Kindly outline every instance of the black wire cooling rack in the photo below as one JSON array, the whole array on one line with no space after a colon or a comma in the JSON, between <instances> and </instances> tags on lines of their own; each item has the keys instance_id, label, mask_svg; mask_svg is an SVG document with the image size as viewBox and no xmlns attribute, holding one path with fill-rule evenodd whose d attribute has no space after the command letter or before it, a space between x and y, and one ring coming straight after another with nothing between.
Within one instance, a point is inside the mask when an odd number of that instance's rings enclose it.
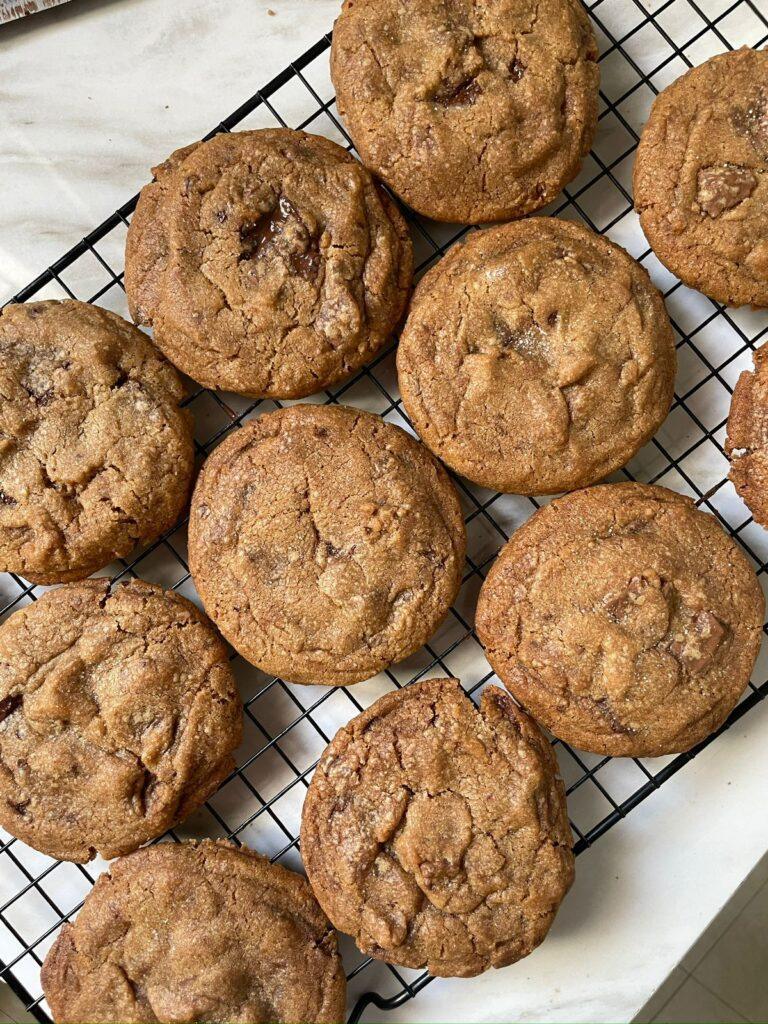
<instances>
[{"instance_id":1,"label":"black wire cooling rack","mask_svg":"<svg viewBox=\"0 0 768 1024\"><path fill-rule=\"evenodd\" d=\"M768 314L745 309L727 309L684 287L660 265L647 246L632 207L630 184L634 149L654 95L685 70L717 52L743 45L762 46L768 39L768 20L763 0L594 0L587 4L599 40L602 79L599 131L579 176L545 213L582 219L595 230L612 236L646 266L664 293L677 335L679 369L674 407L658 435L617 477L658 482L694 496L738 540L764 581L768 534L755 525L729 483L723 445L730 395L739 372L751 365L751 351L768 332ZM457 477L468 529L467 567L460 595L445 624L419 654L368 682L348 689L288 685L232 658L245 703L245 737L236 770L207 805L164 839L171 841L201 835L230 837L297 868L301 803L318 756L336 729L386 691L429 674L457 675L473 696L493 677L471 626L477 590L498 549L540 503L533 499L490 493ZM62 923L74 915L105 864L75 865L53 861L0 831L0 972L36 1020L49 1020L39 981L40 966ZM716 735L690 753L652 760L599 758L554 742L566 787L577 854L584 850L697 755ZM209 133L285 124L325 135L352 148L336 113L328 69L328 34ZM96 302L127 316L122 280L124 235L136 202L134 197L13 298L17 301L68 296ZM345 940L342 944L349 980L353 1022L372 1004L383 1012L411 999L432 980L428 975L370 961ZM350 381L314 400L358 405L408 427L397 390L392 346ZM186 561L184 522L134 558L104 570L116 580L137 575L195 597ZM242 421L278 405L215 393L192 385L187 402L196 417L198 454L201 458ZM469 229L429 223L410 214L419 271L426 269ZM0 610L4 615L35 599L42 590L13 575L0 575ZM721 733L768 695L768 661L764 644L755 677Z\"/></svg>"}]
</instances>

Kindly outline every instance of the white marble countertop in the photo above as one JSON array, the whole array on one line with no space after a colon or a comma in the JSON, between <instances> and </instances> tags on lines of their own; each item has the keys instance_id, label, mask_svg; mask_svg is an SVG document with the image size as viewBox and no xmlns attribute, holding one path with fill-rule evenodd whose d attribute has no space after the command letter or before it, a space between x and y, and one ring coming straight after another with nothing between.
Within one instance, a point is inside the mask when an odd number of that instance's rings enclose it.
<instances>
[{"instance_id":1,"label":"white marble countertop","mask_svg":"<svg viewBox=\"0 0 768 1024\"><path fill-rule=\"evenodd\" d=\"M148 168L176 147L200 136L330 28L339 0L74 0L58 9L0 28L0 300L8 297L100 222L148 179ZM416 1001L387 1016L371 1010L364 1019L399 1021L628 1021L635 1015L768 848L768 701L748 715L577 860L577 881L544 945L519 965L472 980L440 981L429 986Z\"/></svg>"}]
</instances>

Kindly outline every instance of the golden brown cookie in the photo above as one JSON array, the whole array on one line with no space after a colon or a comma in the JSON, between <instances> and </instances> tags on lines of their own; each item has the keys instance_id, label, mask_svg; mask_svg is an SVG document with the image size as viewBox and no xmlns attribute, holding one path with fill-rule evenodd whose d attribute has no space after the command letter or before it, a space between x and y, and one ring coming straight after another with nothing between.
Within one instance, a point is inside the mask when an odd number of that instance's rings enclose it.
<instances>
[{"instance_id":1,"label":"golden brown cookie","mask_svg":"<svg viewBox=\"0 0 768 1024\"><path fill-rule=\"evenodd\" d=\"M674 81L655 100L638 148L634 174L634 197L643 230L656 255L680 280L722 303L768 306L768 51L746 48L718 55Z\"/></svg>"},{"instance_id":2,"label":"golden brown cookie","mask_svg":"<svg viewBox=\"0 0 768 1024\"><path fill-rule=\"evenodd\" d=\"M520 217L547 204L577 175L596 128L599 73L596 42L586 14L578 0L488 0L480 5L469 0L346 0L334 29L331 67L338 107L363 162L419 213L438 220L477 223Z\"/></svg>"},{"instance_id":3,"label":"golden brown cookie","mask_svg":"<svg viewBox=\"0 0 768 1024\"><path fill-rule=\"evenodd\" d=\"M126 557L137 544L151 541L173 526L187 501L194 464L191 414L178 408L184 391L177 373L160 355L146 335L111 312L77 301L50 301L6 306L0 314L0 571L13 571L34 582L47 584L85 578L117 557Z\"/></svg>"},{"instance_id":4,"label":"golden brown cookie","mask_svg":"<svg viewBox=\"0 0 768 1024\"><path fill-rule=\"evenodd\" d=\"M410 419L426 445L456 471L491 490L527 494L555 493L593 483L624 465L656 431L667 414L673 397L676 362L673 333L663 302L644 269L621 248L578 224L550 218L535 218L475 232L430 270L417 287L397 352L399 387Z\"/></svg>"},{"instance_id":5,"label":"golden brown cookie","mask_svg":"<svg viewBox=\"0 0 768 1024\"><path fill-rule=\"evenodd\" d=\"M244 848L223 841L156 845L116 861L98 880L74 922L65 924L42 967L42 985L56 1024L99 1022L238 1022L246 1024L340 1024L345 1018L346 983L335 936L304 878Z\"/></svg>"},{"instance_id":6,"label":"golden brown cookie","mask_svg":"<svg viewBox=\"0 0 768 1024\"><path fill-rule=\"evenodd\" d=\"M654 756L687 750L721 726L746 686L760 646L764 612L763 593L748 560L712 516L698 510L690 499L661 487L628 483L598 486L569 494L539 511L514 533L494 564L481 591L477 612L477 631L491 665L521 704L556 736L582 750L621 756Z\"/></svg>"},{"instance_id":7,"label":"golden brown cookie","mask_svg":"<svg viewBox=\"0 0 768 1024\"><path fill-rule=\"evenodd\" d=\"M412 277L412 249L408 227L393 202L348 152L327 139L288 129L273 129L221 135L178 151L153 171L157 180L143 189L127 239L125 283L132 315L137 323L153 326L155 341L177 367L202 384L255 397L294 398L309 395L345 378L373 357L389 338L404 313Z\"/></svg>"},{"instance_id":8,"label":"golden brown cookie","mask_svg":"<svg viewBox=\"0 0 768 1024\"><path fill-rule=\"evenodd\" d=\"M298 405L259 417L230 435L205 463L194 492L189 531L190 568L205 607L228 640L250 662L269 673L299 683L347 684L363 680L414 652L428 640L446 614L458 591L464 564L465 532L458 496L446 473L429 452L402 430L369 413L340 406Z\"/></svg>"},{"instance_id":9,"label":"golden brown cookie","mask_svg":"<svg viewBox=\"0 0 768 1024\"><path fill-rule=\"evenodd\" d=\"M137 580L111 590L106 580L90 580L56 589L11 616L0 628L0 825L34 848L59 859L87 862L98 853L107 859L131 851L179 822L207 799L234 767L232 754L241 737L241 705L224 646L201 611L180 595Z\"/></svg>"},{"instance_id":10,"label":"golden brown cookie","mask_svg":"<svg viewBox=\"0 0 768 1024\"><path fill-rule=\"evenodd\" d=\"M337 732L316 769L304 805L301 836L303 858L313 890L335 927L354 936L359 948L375 957L410 968L424 967L437 976L473 976L491 967L503 967L529 954L544 938L573 879L574 865L564 791L550 745L534 722L499 688L487 687L477 710L455 679L433 679L387 694Z\"/></svg>"},{"instance_id":11,"label":"golden brown cookie","mask_svg":"<svg viewBox=\"0 0 768 1024\"><path fill-rule=\"evenodd\" d=\"M727 426L726 452L731 461L730 479L757 522L764 526L768 525L768 347L764 346L754 352L754 372L744 371L740 375L733 393Z\"/></svg>"}]
</instances>

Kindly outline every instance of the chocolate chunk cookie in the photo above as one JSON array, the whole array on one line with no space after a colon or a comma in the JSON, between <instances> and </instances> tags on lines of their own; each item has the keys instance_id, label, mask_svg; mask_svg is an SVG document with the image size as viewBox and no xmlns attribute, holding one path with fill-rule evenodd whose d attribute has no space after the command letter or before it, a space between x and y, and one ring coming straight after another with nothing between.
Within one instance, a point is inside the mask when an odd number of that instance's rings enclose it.
<instances>
[{"instance_id":1,"label":"chocolate chunk cookie","mask_svg":"<svg viewBox=\"0 0 768 1024\"><path fill-rule=\"evenodd\" d=\"M625 464L656 431L668 413L673 396L676 362L673 333L662 300L645 271L624 250L578 224L554 219L535 218L473 233L464 244L453 248L419 283L399 346L397 361L400 388L408 414L425 443L454 470L493 490L529 494L554 493L593 483Z\"/></svg>"},{"instance_id":2,"label":"chocolate chunk cookie","mask_svg":"<svg viewBox=\"0 0 768 1024\"><path fill-rule=\"evenodd\" d=\"M259 417L228 437L206 462L194 491L189 534L190 567L207 610L227 638L246 659L267 672L298 683L348 684L363 680L417 650L430 637L447 612L460 586L465 550L465 531L458 497L445 471L421 445L400 429L371 414L339 406L298 405Z\"/></svg>"},{"instance_id":3,"label":"chocolate chunk cookie","mask_svg":"<svg viewBox=\"0 0 768 1024\"><path fill-rule=\"evenodd\" d=\"M435 679L387 694L337 733L316 769L304 805L301 835L303 857L315 895L336 927L354 936L362 951L389 962L413 968L422 967L437 976L473 976L491 967L503 967L529 954L544 938L573 879L574 865L564 791L550 745L534 722L499 688L487 687L477 710L454 679Z\"/></svg>"},{"instance_id":4,"label":"chocolate chunk cookie","mask_svg":"<svg viewBox=\"0 0 768 1024\"><path fill-rule=\"evenodd\" d=\"M655 101L639 145L634 173L635 203L645 235L660 260L686 284L725 304L768 306L768 51L745 48L716 56L686 73L661 93Z\"/></svg>"},{"instance_id":5,"label":"chocolate chunk cookie","mask_svg":"<svg viewBox=\"0 0 768 1024\"><path fill-rule=\"evenodd\" d=\"M768 527L768 348L764 345L754 353L754 372L745 371L741 373L733 393L727 427L726 451L731 461L730 479L757 522Z\"/></svg>"},{"instance_id":6,"label":"chocolate chunk cookie","mask_svg":"<svg viewBox=\"0 0 768 1024\"><path fill-rule=\"evenodd\" d=\"M232 755L241 737L241 708L225 647L203 615L191 603L175 593L138 581L110 590L107 581L91 580L54 590L10 617L0 628L0 824L13 835L51 857L87 863L97 852L107 859L130 851L182 820L209 797L234 767Z\"/></svg>"},{"instance_id":7,"label":"chocolate chunk cookie","mask_svg":"<svg viewBox=\"0 0 768 1024\"><path fill-rule=\"evenodd\" d=\"M184 394L180 379L143 333L111 312L77 301L48 301L8 306L0 313L0 571L13 571L34 582L47 584L85 578L117 557L126 557L137 543L147 543L172 527L187 502L194 462L191 414L177 407Z\"/></svg>"},{"instance_id":8,"label":"chocolate chunk cookie","mask_svg":"<svg viewBox=\"0 0 768 1024\"><path fill-rule=\"evenodd\" d=\"M153 172L158 180L144 188L127 237L125 282L132 315L136 322L153 326L156 343L178 367L201 384L255 397L294 398L317 392L356 371L384 345L403 315L412 279L412 249L408 227L393 202L348 152L327 139L284 128L219 135L209 141L179 150Z\"/></svg>"},{"instance_id":9,"label":"chocolate chunk cookie","mask_svg":"<svg viewBox=\"0 0 768 1024\"><path fill-rule=\"evenodd\" d=\"M477 223L520 217L547 204L577 175L596 128L599 73L596 42L587 17L578 0L487 0L482 4L464 0L346 0L334 29L331 68L338 106L363 162L418 212L438 220Z\"/></svg>"},{"instance_id":10,"label":"chocolate chunk cookie","mask_svg":"<svg viewBox=\"0 0 768 1024\"><path fill-rule=\"evenodd\" d=\"M224 842L158 844L116 861L98 880L73 923L65 924L42 967L42 984L56 1024L83 1022L240 1022L244 1024L339 1024L345 1017L346 984L335 936L304 878L246 849Z\"/></svg>"},{"instance_id":11,"label":"chocolate chunk cookie","mask_svg":"<svg viewBox=\"0 0 768 1024\"><path fill-rule=\"evenodd\" d=\"M690 499L661 487L629 483L593 487L557 499L518 529L501 552L480 592L476 629L493 668L524 707L559 738L583 750L619 756L654 756L687 750L721 726L746 686L760 646L764 611L762 590L746 558L711 516L698 510Z\"/></svg>"}]
</instances>

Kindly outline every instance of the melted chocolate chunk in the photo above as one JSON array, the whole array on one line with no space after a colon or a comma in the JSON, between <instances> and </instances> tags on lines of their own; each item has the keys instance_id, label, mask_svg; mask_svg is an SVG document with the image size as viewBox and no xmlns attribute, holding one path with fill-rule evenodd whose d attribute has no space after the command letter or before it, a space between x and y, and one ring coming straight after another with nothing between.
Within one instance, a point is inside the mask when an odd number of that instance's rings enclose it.
<instances>
[{"instance_id":1,"label":"melted chocolate chunk","mask_svg":"<svg viewBox=\"0 0 768 1024\"><path fill-rule=\"evenodd\" d=\"M28 395L37 406L45 406L50 403L54 396L54 392L52 387L41 391L28 384L21 384Z\"/></svg>"},{"instance_id":2,"label":"melted chocolate chunk","mask_svg":"<svg viewBox=\"0 0 768 1024\"><path fill-rule=\"evenodd\" d=\"M291 253L288 259L288 263L292 272L309 280L315 277L318 271L320 264L320 258L319 249L316 241L313 241L307 251L303 253Z\"/></svg>"},{"instance_id":3,"label":"melted chocolate chunk","mask_svg":"<svg viewBox=\"0 0 768 1024\"><path fill-rule=\"evenodd\" d=\"M519 82L522 78L526 68L516 57L511 63L509 69L511 78L514 83Z\"/></svg>"},{"instance_id":4,"label":"melted chocolate chunk","mask_svg":"<svg viewBox=\"0 0 768 1024\"><path fill-rule=\"evenodd\" d=\"M631 578L625 590L605 601L606 612L613 621L621 622L628 612L637 601L638 596L642 594L648 585L647 581L638 575Z\"/></svg>"},{"instance_id":5,"label":"melted chocolate chunk","mask_svg":"<svg viewBox=\"0 0 768 1024\"><path fill-rule=\"evenodd\" d=\"M544 333L538 325L533 323L522 330L512 328L502 320L498 319L493 323L501 348L505 350L515 352L524 359L532 360L545 358L544 342L545 338Z\"/></svg>"},{"instance_id":6,"label":"melted chocolate chunk","mask_svg":"<svg viewBox=\"0 0 768 1024\"><path fill-rule=\"evenodd\" d=\"M239 234L241 245L240 262L262 257L272 246L275 238L282 234L284 226L293 208L287 199L281 198L277 210L267 216L262 216L254 221L246 222L241 226Z\"/></svg>"},{"instance_id":7,"label":"melted chocolate chunk","mask_svg":"<svg viewBox=\"0 0 768 1024\"><path fill-rule=\"evenodd\" d=\"M0 722L2 722L17 710L23 702L23 695L18 693L7 696L0 701Z\"/></svg>"},{"instance_id":8,"label":"melted chocolate chunk","mask_svg":"<svg viewBox=\"0 0 768 1024\"><path fill-rule=\"evenodd\" d=\"M4 492L5 491L0 490L0 505L12 507L17 505L17 501L12 497Z\"/></svg>"},{"instance_id":9,"label":"melted chocolate chunk","mask_svg":"<svg viewBox=\"0 0 768 1024\"><path fill-rule=\"evenodd\" d=\"M327 558L336 558L342 554L342 549L337 547L332 543L328 541L325 541L324 544L325 553Z\"/></svg>"},{"instance_id":10,"label":"melted chocolate chunk","mask_svg":"<svg viewBox=\"0 0 768 1024\"><path fill-rule=\"evenodd\" d=\"M700 169L698 173L698 188L697 199L703 211L711 217L715 218L738 205L751 196L757 185L757 176L748 168L732 164L721 164Z\"/></svg>"},{"instance_id":11,"label":"melted chocolate chunk","mask_svg":"<svg viewBox=\"0 0 768 1024\"><path fill-rule=\"evenodd\" d=\"M687 630L682 638L676 638L670 645L670 652L691 672L696 673L707 669L714 660L729 632L728 626L724 624L709 610L697 613L692 621L692 627Z\"/></svg>"},{"instance_id":12,"label":"melted chocolate chunk","mask_svg":"<svg viewBox=\"0 0 768 1024\"><path fill-rule=\"evenodd\" d=\"M630 735L634 733L633 729L622 722L617 713L610 699L605 695L594 702L599 711L608 721L613 732L626 735Z\"/></svg>"},{"instance_id":13,"label":"melted chocolate chunk","mask_svg":"<svg viewBox=\"0 0 768 1024\"><path fill-rule=\"evenodd\" d=\"M254 221L246 222L241 226L239 234L241 245L240 261L264 259L268 254L276 252L284 259L292 273L310 280L317 274L320 264L320 254L317 240L308 236L295 207L287 198L281 197L277 207L271 214L262 216ZM286 238L286 227L291 220L297 222L301 227L294 237ZM296 245L301 245L303 239L304 247L297 250Z\"/></svg>"},{"instance_id":14,"label":"melted chocolate chunk","mask_svg":"<svg viewBox=\"0 0 768 1024\"><path fill-rule=\"evenodd\" d=\"M471 106L482 93L482 90L476 80L472 78L461 83L451 91L443 93L438 93L435 97L435 102L445 107Z\"/></svg>"}]
</instances>

